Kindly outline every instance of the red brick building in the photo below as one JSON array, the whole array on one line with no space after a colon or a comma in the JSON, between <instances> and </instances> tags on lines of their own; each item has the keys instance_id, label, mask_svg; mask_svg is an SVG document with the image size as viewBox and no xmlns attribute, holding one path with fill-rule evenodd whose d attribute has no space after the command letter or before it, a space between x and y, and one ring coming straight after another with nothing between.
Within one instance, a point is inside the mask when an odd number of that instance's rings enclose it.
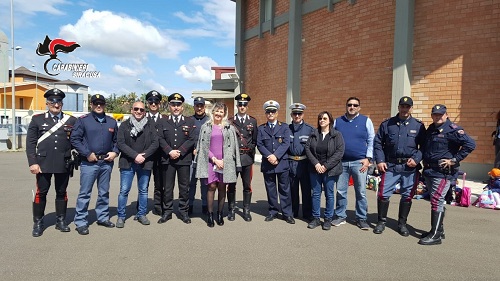
<instances>
[{"instance_id":1,"label":"red brick building","mask_svg":"<svg viewBox=\"0 0 500 281\"><path fill-rule=\"evenodd\" d=\"M348 97L355 96L361 99L361 113L368 115L377 128L381 121L397 112L397 102L402 95L410 95L414 100L413 116L423 120L427 127L431 123L430 114L431 107L437 103L447 104L450 119L462 126L477 141L477 149L461 164L465 170L476 178L484 178L492 165L494 157L491 135L496 123L495 116L500 109L500 0L458 0L452 1L424 0L399 0L395 1L377 0L235 0L237 17L236 29L236 70L240 78L240 90L251 95L252 101L249 110L261 123L265 119L261 105L268 99L276 99L282 106L279 119L289 122L290 118L286 107L293 102L301 102L307 105L306 121L315 125L317 112L328 109L335 117L345 113L345 102Z\"/></svg>"}]
</instances>

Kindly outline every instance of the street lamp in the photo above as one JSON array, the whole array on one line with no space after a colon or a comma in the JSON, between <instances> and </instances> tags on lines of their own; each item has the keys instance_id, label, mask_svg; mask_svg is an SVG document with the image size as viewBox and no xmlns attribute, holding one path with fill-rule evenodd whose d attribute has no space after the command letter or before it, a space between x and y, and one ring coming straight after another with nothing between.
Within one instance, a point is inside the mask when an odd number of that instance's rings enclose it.
<instances>
[{"instance_id":1,"label":"street lamp","mask_svg":"<svg viewBox=\"0 0 500 281\"><path fill-rule=\"evenodd\" d=\"M37 73L38 74L34 64L32 64L33 69L35 70L36 76L36 86L35 101L35 111L37 110L38 102L38 84L37 80L38 82L37 75L38 77Z\"/></svg>"}]
</instances>

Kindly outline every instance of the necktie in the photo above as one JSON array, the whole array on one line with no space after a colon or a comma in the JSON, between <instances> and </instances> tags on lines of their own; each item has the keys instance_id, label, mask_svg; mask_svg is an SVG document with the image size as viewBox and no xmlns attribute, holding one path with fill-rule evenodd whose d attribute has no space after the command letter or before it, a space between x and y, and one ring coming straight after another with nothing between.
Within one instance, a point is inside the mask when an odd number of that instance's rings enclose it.
<instances>
[{"instance_id":1,"label":"necktie","mask_svg":"<svg viewBox=\"0 0 500 281\"><path fill-rule=\"evenodd\" d=\"M156 122L156 118L157 118L155 114L153 117L153 121Z\"/></svg>"},{"instance_id":2,"label":"necktie","mask_svg":"<svg viewBox=\"0 0 500 281\"><path fill-rule=\"evenodd\" d=\"M270 124L270 128L271 132L273 132L274 126L274 124Z\"/></svg>"},{"instance_id":3,"label":"necktie","mask_svg":"<svg viewBox=\"0 0 500 281\"><path fill-rule=\"evenodd\" d=\"M57 123L59 119L59 117L58 116L54 116L53 119L55 123Z\"/></svg>"},{"instance_id":4,"label":"necktie","mask_svg":"<svg viewBox=\"0 0 500 281\"><path fill-rule=\"evenodd\" d=\"M175 122L174 120L175 125L178 125L178 118L180 117L174 117Z\"/></svg>"},{"instance_id":5,"label":"necktie","mask_svg":"<svg viewBox=\"0 0 500 281\"><path fill-rule=\"evenodd\" d=\"M243 124L244 122L244 118L240 118L240 123Z\"/></svg>"}]
</instances>

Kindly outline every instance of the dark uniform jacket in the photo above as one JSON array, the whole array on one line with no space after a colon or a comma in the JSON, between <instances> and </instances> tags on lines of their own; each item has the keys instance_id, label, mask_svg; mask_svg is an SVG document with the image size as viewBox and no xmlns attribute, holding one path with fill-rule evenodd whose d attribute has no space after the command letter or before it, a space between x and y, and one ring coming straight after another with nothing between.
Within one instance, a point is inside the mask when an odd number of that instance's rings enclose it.
<instances>
[{"instance_id":1,"label":"dark uniform jacket","mask_svg":"<svg viewBox=\"0 0 500 281\"><path fill-rule=\"evenodd\" d=\"M170 116L160 119L157 126L159 136L160 146L162 150L162 164L191 165L193 158L193 150L195 142L193 131L194 127L194 122L192 118L183 116L181 114L179 123L175 126L173 117L170 114ZM169 153L173 150L180 150L180 157L174 160L170 159Z\"/></svg>"},{"instance_id":2,"label":"dark uniform jacket","mask_svg":"<svg viewBox=\"0 0 500 281\"><path fill-rule=\"evenodd\" d=\"M69 118L65 123L37 146L37 141L43 134L51 129L56 124L49 113L48 111L46 113L33 116L28 129L26 141L26 152L29 166L36 164L39 165L43 173L65 173L69 172L66 166L66 161L70 159L72 147L70 141L70 136L77 118L70 116ZM61 119L65 116L62 112L61 114Z\"/></svg>"},{"instance_id":3,"label":"dark uniform jacket","mask_svg":"<svg viewBox=\"0 0 500 281\"><path fill-rule=\"evenodd\" d=\"M159 144L158 136L155 124L152 124L153 120L148 120L147 124L144 126L143 131L139 133L136 137L132 137L130 134L132 127L129 119L121 124L118 131L117 142L118 147L121 152L119 163L119 168L124 169L129 169L139 153L145 153L144 157L146 158L145 162L140 166L146 170L152 170L153 166L154 154L158 150ZM141 151L137 151L133 149L133 146L143 147Z\"/></svg>"},{"instance_id":4,"label":"dark uniform jacket","mask_svg":"<svg viewBox=\"0 0 500 281\"><path fill-rule=\"evenodd\" d=\"M253 164L256 151L255 151L257 139L257 122L255 118L250 116L247 114L242 124L240 118L236 115L230 119L236 129L237 137L238 139L241 163L242 166L248 166Z\"/></svg>"},{"instance_id":5,"label":"dark uniform jacket","mask_svg":"<svg viewBox=\"0 0 500 281\"><path fill-rule=\"evenodd\" d=\"M151 114L148 112L146 115L147 119L148 117L148 122L150 122L152 124L156 131L157 131L157 124L158 124L160 119L165 118L164 116L159 113L157 113L157 119L155 120L153 119ZM160 161L161 161L161 154L162 154L161 150L158 145L158 148L156 152L153 156L153 160L157 162Z\"/></svg>"},{"instance_id":6,"label":"dark uniform jacket","mask_svg":"<svg viewBox=\"0 0 500 281\"><path fill-rule=\"evenodd\" d=\"M459 162L466 158L475 148L475 141L464 132L463 128L453 123L448 118L441 126L437 127L433 123L426 129L426 139L423 151L423 158L425 167L424 176L443 178L454 178L456 173L458 172ZM438 161L441 159L451 159L456 157L456 165L450 170L440 169Z\"/></svg>"},{"instance_id":7,"label":"dark uniform jacket","mask_svg":"<svg viewBox=\"0 0 500 281\"><path fill-rule=\"evenodd\" d=\"M287 153L290 143L290 135L291 133L287 123L283 123L278 121L272 131L271 130L267 122L258 127L257 146L258 149L262 155L261 170L264 173L280 173L289 170L288 157ZM279 162L276 166L271 164L266 158L273 153L277 158Z\"/></svg>"},{"instance_id":8,"label":"dark uniform jacket","mask_svg":"<svg viewBox=\"0 0 500 281\"><path fill-rule=\"evenodd\" d=\"M418 164L422 161L422 154L421 149L423 148L425 140L425 127L421 121L410 116L409 118L403 121L397 116L394 116L383 121L380 126L374 140L374 159L377 164L382 162L387 163L388 169L393 171L397 165L404 165L406 170L413 170L416 168L411 168L405 165L408 159L411 158Z\"/></svg>"},{"instance_id":9,"label":"dark uniform jacket","mask_svg":"<svg viewBox=\"0 0 500 281\"><path fill-rule=\"evenodd\" d=\"M313 131L306 144L305 148L305 152L311 164L310 172L316 172L315 165L319 163L325 166L329 177L341 175L343 170L341 161L344 153L345 147L344 140L341 133L333 128L332 126L329 133L330 136L327 147L327 159L326 163L320 163L318 155L316 151L318 141L320 137L321 133L317 129Z\"/></svg>"},{"instance_id":10,"label":"dark uniform jacket","mask_svg":"<svg viewBox=\"0 0 500 281\"><path fill-rule=\"evenodd\" d=\"M109 152L114 152L120 154L117 145L117 133L118 129L116 120L104 114L105 120L100 123L94 113L89 113L79 118L75 124L70 140L72 145L79 153L82 158L86 161L86 158L93 152L96 156L101 155L105 155Z\"/></svg>"}]
</instances>

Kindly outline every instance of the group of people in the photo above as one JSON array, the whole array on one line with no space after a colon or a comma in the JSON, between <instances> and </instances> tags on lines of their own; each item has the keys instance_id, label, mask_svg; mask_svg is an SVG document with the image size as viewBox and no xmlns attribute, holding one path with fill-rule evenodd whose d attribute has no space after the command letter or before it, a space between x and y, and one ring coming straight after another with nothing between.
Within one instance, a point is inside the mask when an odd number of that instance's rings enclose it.
<instances>
[{"instance_id":1,"label":"group of people","mask_svg":"<svg viewBox=\"0 0 500 281\"><path fill-rule=\"evenodd\" d=\"M361 104L359 97L347 98L345 114L335 119L329 111L319 112L315 128L304 121L306 106L296 102L289 106L292 122L288 124L278 120L280 104L272 99L263 104L266 122L258 126L256 119L247 114L251 97L244 93L236 95L237 113L228 118L228 106L222 103L214 103L210 114L205 113L205 101L202 97L194 98L194 116L183 116L184 97L176 92L168 97L169 116L159 114L162 95L156 91L150 91L146 96L148 111L142 101L133 103L130 118L118 127L115 120L104 114L106 99L100 95L91 96L91 112L78 119L62 113L64 93L56 88L45 93L48 111L33 117L28 130L26 150L31 173L36 175L37 189L33 204L33 237L41 236L44 230L43 219L47 195L53 174L55 178L56 200L56 229L65 232L71 231L65 221L67 203L66 189L69 180L71 165L71 149L77 150L81 162L80 186L74 221L78 234L88 235L88 207L93 185L97 181L98 196L96 205L97 225L121 228L125 226L127 198L136 174L138 189L137 212L133 219L145 225L151 224L147 217L148 187L152 173L154 184L154 205L152 213L159 216L158 224L172 219L173 212L174 184L177 179L179 193L178 215L185 224L191 223L197 186L200 181L202 211L206 216L207 226L224 225L224 207L227 195L229 221L235 220L237 178L241 176L243 196L243 220L251 221L252 174L256 149L262 156L261 168L267 193L268 213L264 220L268 222L280 217L290 224L294 224L300 210L303 219L309 221L307 227L313 229L319 226L326 230L346 223L347 193L350 180L354 184L356 225L363 230L371 229L367 219L366 179L370 163L375 163L382 177L377 195L378 221L372 232L379 234L384 233L390 199L396 186L400 185L398 232L403 236L408 236L407 220L422 168L431 196L431 230L423 234L418 243L425 245L440 244L444 235L443 220L445 212L444 199L452 181L458 173L459 164L475 147L475 143L462 128L448 119L446 106L441 104L433 106L431 114L433 123L426 129L422 122L412 116L413 100L409 97L402 97L399 102L397 115L382 121L376 133L370 117L360 114ZM109 182L114 160L119 154L120 188L116 226L109 218ZM321 191L325 193L326 202L323 216L321 216ZM218 204L215 216L213 209L216 190Z\"/></svg>"}]
</instances>

